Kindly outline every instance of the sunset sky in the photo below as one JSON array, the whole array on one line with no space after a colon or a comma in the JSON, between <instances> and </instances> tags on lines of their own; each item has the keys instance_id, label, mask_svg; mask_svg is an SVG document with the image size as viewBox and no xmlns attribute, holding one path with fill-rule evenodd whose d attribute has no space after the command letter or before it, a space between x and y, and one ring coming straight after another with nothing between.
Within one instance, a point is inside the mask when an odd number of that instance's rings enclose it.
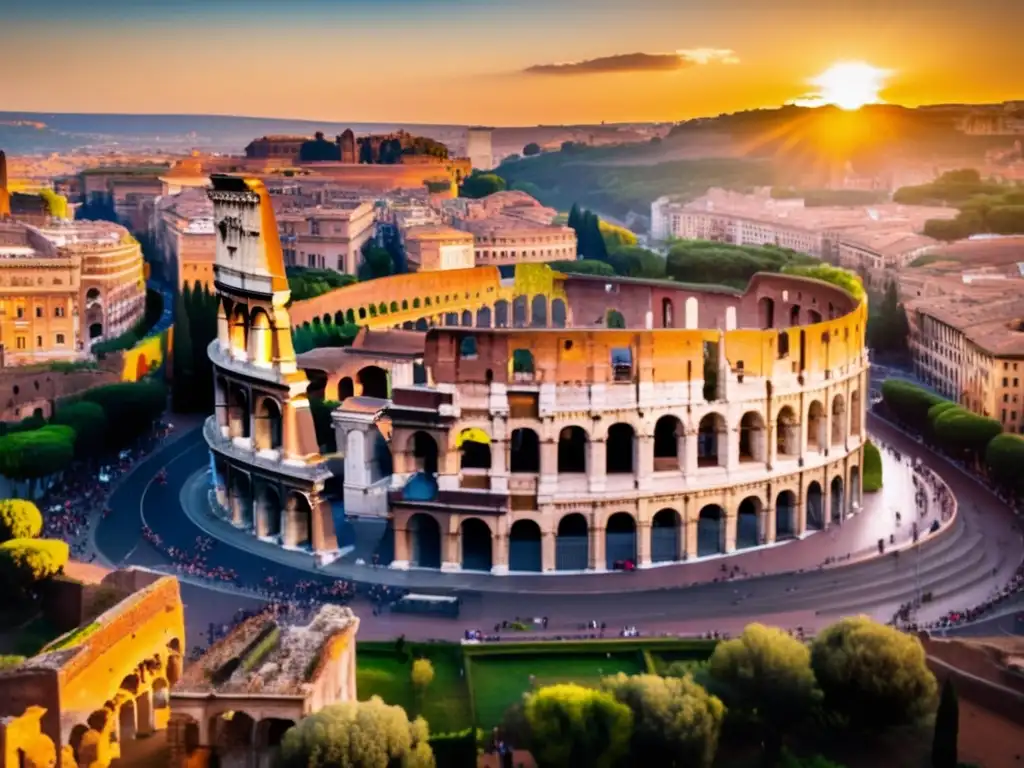
<instances>
[{"instance_id":1,"label":"sunset sky","mask_svg":"<svg viewBox=\"0 0 1024 768\"><path fill-rule=\"evenodd\" d=\"M484 123L494 125L672 120L781 104L815 95L812 80L836 61L862 61L890 72L883 99L903 104L1024 99L1023 0L505 0L31 0L0 0L0 41L5 73L0 80L0 111L228 114L361 122Z\"/></svg>"}]
</instances>

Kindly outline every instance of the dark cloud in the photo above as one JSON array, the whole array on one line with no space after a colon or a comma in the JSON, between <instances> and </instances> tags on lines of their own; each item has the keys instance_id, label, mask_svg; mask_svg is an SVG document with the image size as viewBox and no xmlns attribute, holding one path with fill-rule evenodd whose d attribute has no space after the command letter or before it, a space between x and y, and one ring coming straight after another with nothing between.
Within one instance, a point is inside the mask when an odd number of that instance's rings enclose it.
<instances>
[{"instance_id":1,"label":"dark cloud","mask_svg":"<svg viewBox=\"0 0 1024 768\"><path fill-rule=\"evenodd\" d=\"M634 72L660 72L673 71L710 63L735 64L738 60L733 51L726 49L699 48L668 53L637 53L620 54L581 61L533 65L523 71L528 74L551 75L579 75Z\"/></svg>"}]
</instances>

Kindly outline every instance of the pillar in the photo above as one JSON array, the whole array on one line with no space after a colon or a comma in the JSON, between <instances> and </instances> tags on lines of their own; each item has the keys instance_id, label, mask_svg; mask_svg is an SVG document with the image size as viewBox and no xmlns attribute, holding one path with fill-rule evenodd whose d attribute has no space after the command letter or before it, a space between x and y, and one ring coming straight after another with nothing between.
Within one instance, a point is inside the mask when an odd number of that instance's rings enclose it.
<instances>
[{"instance_id":1,"label":"pillar","mask_svg":"<svg viewBox=\"0 0 1024 768\"><path fill-rule=\"evenodd\" d=\"M795 532L797 537L801 538L806 535L807 530L806 517L806 492L801 489L801 493L797 498L794 511L795 521Z\"/></svg>"},{"instance_id":2,"label":"pillar","mask_svg":"<svg viewBox=\"0 0 1024 768\"><path fill-rule=\"evenodd\" d=\"M589 489L591 493L599 493L605 491L606 473L606 444L604 439L591 440L588 446L589 454L587 467L588 471Z\"/></svg>"},{"instance_id":3,"label":"pillar","mask_svg":"<svg viewBox=\"0 0 1024 768\"><path fill-rule=\"evenodd\" d=\"M686 560L694 560L698 558L697 517L685 519L683 524L684 528L683 545Z\"/></svg>"},{"instance_id":4,"label":"pillar","mask_svg":"<svg viewBox=\"0 0 1024 768\"><path fill-rule=\"evenodd\" d=\"M549 531L542 533L541 543L542 565L542 571L547 572L556 570L556 533Z\"/></svg>"},{"instance_id":5,"label":"pillar","mask_svg":"<svg viewBox=\"0 0 1024 768\"><path fill-rule=\"evenodd\" d=\"M540 471L538 479L538 495L554 494L557 488L558 470L558 445L557 441L545 440L540 443Z\"/></svg>"},{"instance_id":6,"label":"pillar","mask_svg":"<svg viewBox=\"0 0 1024 768\"><path fill-rule=\"evenodd\" d=\"M736 551L736 544L738 516L732 504L725 513L722 548L727 555Z\"/></svg>"},{"instance_id":7,"label":"pillar","mask_svg":"<svg viewBox=\"0 0 1024 768\"><path fill-rule=\"evenodd\" d=\"M685 434L681 435L676 435L676 442L678 469L685 474L687 472L687 468L686 464L688 455L688 440Z\"/></svg>"},{"instance_id":8,"label":"pillar","mask_svg":"<svg viewBox=\"0 0 1024 768\"><path fill-rule=\"evenodd\" d=\"M492 564L491 573L497 575L507 575L509 568L509 540L507 535L500 531L492 532L491 548L492 556Z\"/></svg>"},{"instance_id":9,"label":"pillar","mask_svg":"<svg viewBox=\"0 0 1024 768\"><path fill-rule=\"evenodd\" d=\"M639 435L635 442L634 472L637 478L638 488L642 490L650 488L653 481L654 466L653 435Z\"/></svg>"},{"instance_id":10,"label":"pillar","mask_svg":"<svg viewBox=\"0 0 1024 768\"><path fill-rule=\"evenodd\" d=\"M644 567L651 565L651 533L652 527L650 521L641 521L637 523L637 566Z\"/></svg>"},{"instance_id":11,"label":"pillar","mask_svg":"<svg viewBox=\"0 0 1024 768\"><path fill-rule=\"evenodd\" d=\"M441 570L446 572L453 571L457 571L461 569L461 529L457 527L454 530L442 531L441 536Z\"/></svg>"},{"instance_id":12,"label":"pillar","mask_svg":"<svg viewBox=\"0 0 1024 768\"><path fill-rule=\"evenodd\" d=\"M773 544L776 540L776 510L773 505L769 505L761 514L762 523L759 527L759 541L763 541L767 544Z\"/></svg>"},{"instance_id":13,"label":"pillar","mask_svg":"<svg viewBox=\"0 0 1024 768\"><path fill-rule=\"evenodd\" d=\"M404 526L405 520L401 521L402 525L400 525L397 519L393 531L394 557L390 567L394 569L401 570L408 569L410 557L409 546L409 538L408 531Z\"/></svg>"},{"instance_id":14,"label":"pillar","mask_svg":"<svg viewBox=\"0 0 1024 768\"><path fill-rule=\"evenodd\" d=\"M685 448L683 455L684 469L684 474L691 476L697 472L698 468L698 434L695 428L693 431L688 431L684 436Z\"/></svg>"},{"instance_id":15,"label":"pillar","mask_svg":"<svg viewBox=\"0 0 1024 768\"><path fill-rule=\"evenodd\" d=\"M137 716L136 731L136 736L146 736L152 733L154 728L152 690L146 690L138 695L135 703Z\"/></svg>"},{"instance_id":16,"label":"pillar","mask_svg":"<svg viewBox=\"0 0 1024 768\"><path fill-rule=\"evenodd\" d=\"M599 526L595 525L591 525L589 529L589 549L590 569L595 571L602 572L606 570L606 563L605 542L606 530L603 524Z\"/></svg>"}]
</instances>

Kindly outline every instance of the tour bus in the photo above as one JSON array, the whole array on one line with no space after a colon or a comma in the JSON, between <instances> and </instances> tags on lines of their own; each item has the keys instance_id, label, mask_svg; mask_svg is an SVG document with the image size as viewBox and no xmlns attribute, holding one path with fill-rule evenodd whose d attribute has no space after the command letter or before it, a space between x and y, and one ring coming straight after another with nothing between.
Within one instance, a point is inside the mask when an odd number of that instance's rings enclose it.
<instances>
[{"instance_id":1,"label":"tour bus","mask_svg":"<svg viewBox=\"0 0 1024 768\"><path fill-rule=\"evenodd\" d=\"M446 596L419 594L410 593L404 596L391 606L393 611L404 613L411 613L430 614L455 618L459 617L460 599L452 596Z\"/></svg>"}]
</instances>

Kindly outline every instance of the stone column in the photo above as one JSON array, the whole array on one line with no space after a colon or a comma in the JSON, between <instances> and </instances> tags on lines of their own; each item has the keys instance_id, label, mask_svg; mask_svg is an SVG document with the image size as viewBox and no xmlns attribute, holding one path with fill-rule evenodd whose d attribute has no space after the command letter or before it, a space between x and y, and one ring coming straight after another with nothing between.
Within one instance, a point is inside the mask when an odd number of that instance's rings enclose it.
<instances>
[{"instance_id":1,"label":"stone column","mask_svg":"<svg viewBox=\"0 0 1024 768\"><path fill-rule=\"evenodd\" d=\"M637 540L637 566L644 567L651 565L651 523L647 521L642 521L638 523L636 532Z\"/></svg>"},{"instance_id":2,"label":"stone column","mask_svg":"<svg viewBox=\"0 0 1024 768\"><path fill-rule=\"evenodd\" d=\"M773 544L776 540L776 509L773 505L769 505L761 514L762 523L759 527L759 540L763 541L767 544Z\"/></svg>"},{"instance_id":3,"label":"stone column","mask_svg":"<svg viewBox=\"0 0 1024 768\"><path fill-rule=\"evenodd\" d=\"M824 416L824 426L825 438L822 442L824 455L828 456L830 448L832 444L832 420L833 422L831 398L823 404Z\"/></svg>"},{"instance_id":4,"label":"stone column","mask_svg":"<svg viewBox=\"0 0 1024 768\"><path fill-rule=\"evenodd\" d=\"M644 490L648 489L652 486L654 469L654 444L653 436L647 435L640 435L636 440L634 468L639 489Z\"/></svg>"},{"instance_id":5,"label":"stone column","mask_svg":"<svg viewBox=\"0 0 1024 768\"><path fill-rule=\"evenodd\" d=\"M606 530L604 525L598 526L591 526L589 530L589 549L590 569L599 572L606 571L606 559L605 542Z\"/></svg>"},{"instance_id":6,"label":"stone column","mask_svg":"<svg viewBox=\"0 0 1024 768\"><path fill-rule=\"evenodd\" d=\"M684 438L685 444L685 449L683 453L683 468L684 474L691 477L696 474L698 467L698 432L695 430L687 432Z\"/></svg>"},{"instance_id":7,"label":"stone column","mask_svg":"<svg viewBox=\"0 0 1024 768\"><path fill-rule=\"evenodd\" d=\"M801 493L797 498L794 511L795 523L795 532L797 536L801 538L806 535L807 529L806 513L805 509L806 501L806 495L801 488Z\"/></svg>"},{"instance_id":8,"label":"stone column","mask_svg":"<svg viewBox=\"0 0 1024 768\"><path fill-rule=\"evenodd\" d=\"M538 483L538 495L548 495L556 492L558 479L558 441L543 440L540 444L540 461Z\"/></svg>"},{"instance_id":9,"label":"stone column","mask_svg":"<svg viewBox=\"0 0 1024 768\"><path fill-rule=\"evenodd\" d=\"M600 440L591 440L589 444L588 470L589 490L592 493L600 493L605 490L606 474L606 442L601 438Z\"/></svg>"},{"instance_id":10,"label":"stone column","mask_svg":"<svg viewBox=\"0 0 1024 768\"><path fill-rule=\"evenodd\" d=\"M409 565L410 557L408 542L408 531L404 526L405 520L400 521L396 520L393 532L394 554L394 558L390 566L391 568L401 570L408 569Z\"/></svg>"},{"instance_id":11,"label":"stone column","mask_svg":"<svg viewBox=\"0 0 1024 768\"><path fill-rule=\"evenodd\" d=\"M698 556L698 537L697 518L695 517L684 521L684 528L685 534L683 538L683 548L685 552L685 560L696 560Z\"/></svg>"},{"instance_id":12,"label":"stone column","mask_svg":"<svg viewBox=\"0 0 1024 768\"><path fill-rule=\"evenodd\" d=\"M722 547L725 553L729 554L735 552L736 548L737 529L738 521L738 514L731 509L725 515Z\"/></svg>"},{"instance_id":13,"label":"stone column","mask_svg":"<svg viewBox=\"0 0 1024 768\"><path fill-rule=\"evenodd\" d=\"M688 443L688 439L685 434L676 436L677 460L679 470L685 474L687 471L687 459L689 450Z\"/></svg>"},{"instance_id":14,"label":"stone column","mask_svg":"<svg viewBox=\"0 0 1024 768\"><path fill-rule=\"evenodd\" d=\"M556 534L552 532L543 532L541 542L542 566L542 571L547 572L556 570Z\"/></svg>"},{"instance_id":15,"label":"stone column","mask_svg":"<svg viewBox=\"0 0 1024 768\"><path fill-rule=\"evenodd\" d=\"M457 527L453 532L452 530L446 531L442 530L441 539L441 570L447 572L461 570L461 530Z\"/></svg>"},{"instance_id":16,"label":"stone column","mask_svg":"<svg viewBox=\"0 0 1024 768\"><path fill-rule=\"evenodd\" d=\"M497 531L492 534L492 564L491 573L497 575L507 575L509 570L509 542L508 537L503 531Z\"/></svg>"}]
</instances>

